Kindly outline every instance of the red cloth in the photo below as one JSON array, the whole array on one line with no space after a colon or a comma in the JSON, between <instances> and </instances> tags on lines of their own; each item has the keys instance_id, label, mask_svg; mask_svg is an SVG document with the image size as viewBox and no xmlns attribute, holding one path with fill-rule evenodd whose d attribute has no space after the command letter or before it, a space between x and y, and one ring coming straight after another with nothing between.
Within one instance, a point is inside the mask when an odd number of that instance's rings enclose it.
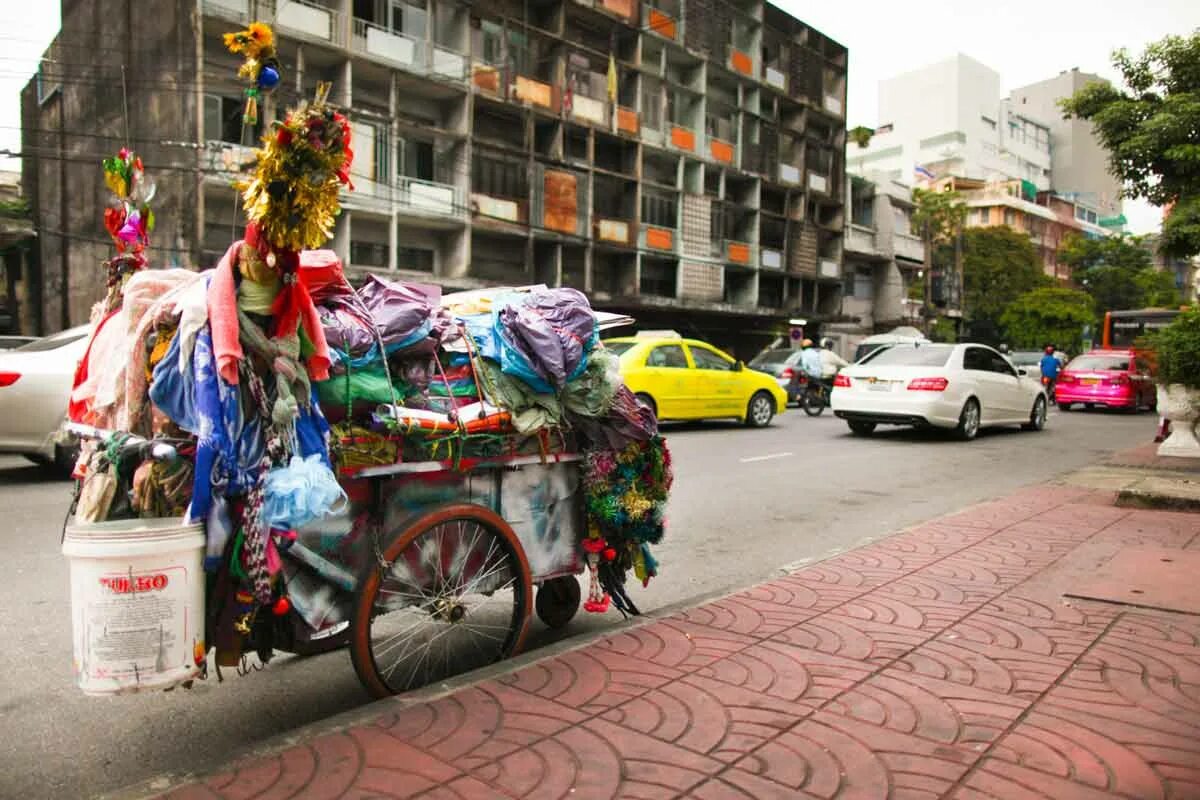
<instances>
[{"instance_id":1,"label":"red cloth","mask_svg":"<svg viewBox=\"0 0 1200 800\"><path fill-rule=\"evenodd\" d=\"M230 384L238 384L238 366L244 355L238 338L239 332L237 312L236 282L234 270L243 240L232 244L216 268L208 289L208 313L213 342L214 354L220 375ZM287 275L295 276L299 261L295 253L285 255L281 265L285 280L272 309L274 328L272 336L291 335L301 324L313 350L307 364L310 377L315 380L327 380L329 376L330 356L320 321L307 289L294 276L289 282ZM251 231L249 225L247 232L249 238Z\"/></svg>"},{"instance_id":2,"label":"red cloth","mask_svg":"<svg viewBox=\"0 0 1200 800\"><path fill-rule=\"evenodd\" d=\"M78 392L81 386L87 382L90 372L90 359L93 347L108 322L121 311L120 306L106 314L92 331L90 335L86 351L76 366L71 394L69 400L68 417L72 422L92 424L91 412L94 400L94 391L86 398L79 397Z\"/></svg>"}]
</instances>

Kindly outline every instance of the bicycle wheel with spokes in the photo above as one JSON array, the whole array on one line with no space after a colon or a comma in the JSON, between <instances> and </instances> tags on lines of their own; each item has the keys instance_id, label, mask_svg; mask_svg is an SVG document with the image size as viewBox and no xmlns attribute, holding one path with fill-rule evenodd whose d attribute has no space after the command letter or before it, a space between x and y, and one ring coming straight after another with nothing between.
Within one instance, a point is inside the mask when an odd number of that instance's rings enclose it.
<instances>
[{"instance_id":1,"label":"bicycle wheel with spokes","mask_svg":"<svg viewBox=\"0 0 1200 800\"><path fill-rule=\"evenodd\" d=\"M818 388L813 388L809 387L804 393L801 399L801 405L806 414L810 416L820 416L826 407L826 403L823 391Z\"/></svg>"},{"instance_id":2,"label":"bicycle wheel with spokes","mask_svg":"<svg viewBox=\"0 0 1200 800\"><path fill-rule=\"evenodd\" d=\"M417 517L382 542L379 555L361 580L355 600L351 645L352 661L362 683L374 697L383 697L418 688L502 660L519 651L531 612L533 591L527 559L514 532L498 515L480 506L465 504L443 507Z\"/></svg>"}]
</instances>

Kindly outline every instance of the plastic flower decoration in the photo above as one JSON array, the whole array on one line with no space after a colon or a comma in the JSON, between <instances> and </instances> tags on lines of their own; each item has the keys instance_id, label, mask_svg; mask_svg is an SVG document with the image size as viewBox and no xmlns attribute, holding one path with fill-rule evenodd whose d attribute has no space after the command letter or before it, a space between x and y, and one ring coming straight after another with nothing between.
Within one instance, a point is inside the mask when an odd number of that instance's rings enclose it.
<instances>
[{"instance_id":1,"label":"plastic flower decoration","mask_svg":"<svg viewBox=\"0 0 1200 800\"><path fill-rule=\"evenodd\" d=\"M155 185L145 178L141 158L127 148L122 148L116 156L104 159L103 164L105 182L115 196L104 212L104 223L115 244L118 253L141 253L149 242L149 236L154 227L155 219L149 204L155 193Z\"/></svg>"},{"instance_id":2,"label":"plastic flower decoration","mask_svg":"<svg viewBox=\"0 0 1200 800\"><path fill-rule=\"evenodd\" d=\"M250 85L245 91L246 103L243 118L244 124L253 125L257 122L257 100L260 93L268 93L274 90L281 78L280 66L275 48L275 39L272 29L264 23L254 22L245 30L224 34L224 44L231 53L243 55L245 59L237 74Z\"/></svg>"}]
</instances>

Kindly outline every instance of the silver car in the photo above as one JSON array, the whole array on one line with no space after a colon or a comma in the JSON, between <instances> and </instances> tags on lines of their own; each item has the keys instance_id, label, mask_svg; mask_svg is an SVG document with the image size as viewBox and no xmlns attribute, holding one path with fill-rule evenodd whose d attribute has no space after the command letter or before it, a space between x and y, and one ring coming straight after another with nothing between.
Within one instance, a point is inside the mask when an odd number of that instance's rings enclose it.
<instances>
[{"instance_id":1,"label":"silver car","mask_svg":"<svg viewBox=\"0 0 1200 800\"><path fill-rule=\"evenodd\" d=\"M66 415L76 369L87 348L89 327L80 326L29 343L17 348L0 352L0 452L23 455L38 463L68 467L73 455L72 443L61 441L61 431Z\"/></svg>"}]
</instances>

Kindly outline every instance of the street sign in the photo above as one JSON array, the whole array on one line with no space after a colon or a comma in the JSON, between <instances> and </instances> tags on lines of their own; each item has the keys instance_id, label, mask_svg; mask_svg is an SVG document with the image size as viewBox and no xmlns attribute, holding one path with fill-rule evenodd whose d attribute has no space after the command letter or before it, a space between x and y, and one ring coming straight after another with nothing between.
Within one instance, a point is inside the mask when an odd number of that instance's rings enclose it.
<instances>
[{"instance_id":1,"label":"street sign","mask_svg":"<svg viewBox=\"0 0 1200 800\"><path fill-rule=\"evenodd\" d=\"M793 326L790 330L790 339L793 341L799 341L803 339L804 333L803 327Z\"/></svg>"}]
</instances>

